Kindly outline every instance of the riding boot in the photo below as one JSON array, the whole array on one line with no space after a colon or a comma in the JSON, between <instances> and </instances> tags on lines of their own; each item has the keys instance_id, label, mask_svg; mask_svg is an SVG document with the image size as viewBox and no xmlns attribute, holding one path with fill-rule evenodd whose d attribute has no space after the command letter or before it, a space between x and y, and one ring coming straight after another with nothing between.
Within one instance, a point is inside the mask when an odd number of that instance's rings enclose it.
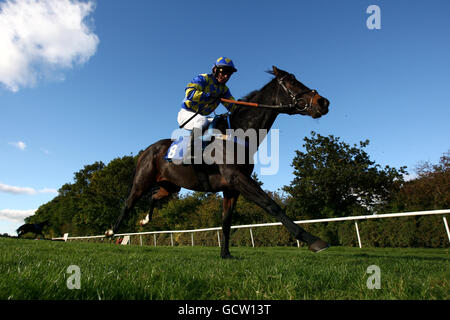
<instances>
[{"instance_id":1,"label":"riding boot","mask_svg":"<svg viewBox=\"0 0 450 320\"><path fill-rule=\"evenodd\" d=\"M190 138L190 144L187 149L186 154L183 160L183 165L192 165L195 174L198 180L203 191L208 191L211 189L207 173L205 171L205 165L203 164L202 147L202 138L201 140L202 133L201 129L197 128L193 128Z\"/></svg>"}]
</instances>

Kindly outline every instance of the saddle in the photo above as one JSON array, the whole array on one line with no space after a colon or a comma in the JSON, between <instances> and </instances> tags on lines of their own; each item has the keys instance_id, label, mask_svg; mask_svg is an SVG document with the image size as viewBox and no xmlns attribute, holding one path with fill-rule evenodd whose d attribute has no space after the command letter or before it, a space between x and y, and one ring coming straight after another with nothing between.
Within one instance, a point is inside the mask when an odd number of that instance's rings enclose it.
<instances>
[{"instance_id":1,"label":"saddle","mask_svg":"<svg viewBox=\"0 0 450 320\"><path fill-rule=\"evenodd\" d=\"M163 159L176 164L184 164L183 161L188 155L191 151L191 143L194 142L191 135L181 136L177 139L173 141ZM214 128L216 128L217 122L225 115L216 115L213 120L203 132L200 138L198 138L201 142L202 154L207 145L212 142L212 137L216 137L213 131ZM205 191L209 191L211 188L209 181L208 175L206 169L207 164L203 163L199 164L195 164L195 160L193 166L197 178L204 192Z\"/></svg>"}]
</instances>

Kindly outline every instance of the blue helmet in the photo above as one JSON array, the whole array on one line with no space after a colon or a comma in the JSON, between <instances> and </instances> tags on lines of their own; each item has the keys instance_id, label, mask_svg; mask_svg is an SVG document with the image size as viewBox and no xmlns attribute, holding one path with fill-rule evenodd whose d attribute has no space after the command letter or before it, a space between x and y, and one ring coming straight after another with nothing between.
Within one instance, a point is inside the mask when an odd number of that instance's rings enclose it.
<instances>
[{"instance_id":1,"label":"blue helmet","mask_svg":"<svg viewBox=\"0 0 450 320\"><path fill-rule=\"evenodd\" d=\"M214 66L219 67L224 67L231 68L235 73L237 70L234 65L231 59L230 59L226 57L221 57L217 59L214 65Z\"/></svg>"}]
</instances>

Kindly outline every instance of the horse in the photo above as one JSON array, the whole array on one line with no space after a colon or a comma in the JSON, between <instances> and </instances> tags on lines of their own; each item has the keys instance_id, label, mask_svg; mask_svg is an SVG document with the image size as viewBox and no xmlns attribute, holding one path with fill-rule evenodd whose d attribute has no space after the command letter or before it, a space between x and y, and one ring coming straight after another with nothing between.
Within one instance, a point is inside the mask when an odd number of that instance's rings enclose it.
<instances>
[{"instance_id":1,"label":"horse","mask_svg":"<svg viewBox=\"0 0 450 320\"><path fill-rule=\"evenodd\" d=\"M144 220L140 220L142 225L150 221L155 204L183 188L195 191L214 192L223 192L222 231L220 256L225 259L234 258L229 252L229 244L232 216L237 200L240 195L259 206L285 226L293 238L307 243L311 252L319 252L326 249L331 245L321 239L309 233L292 221L283 210L260 186L251 176L255 165L246 158L246 163L237 164L225 162L206 165L182 165L168 162L164 157L172 143L172 139L163 139L149 146L138 158L130 191L124 206L114 225L104 235L111 238L118 229L123 218L129 213L140 198L156 186L158 191L151 196L149 212ZM217 123L217 129L225 134L227 128L247 130L270 130L278 115L283 114L294 115L299 114L319 118L328 113L329 100L319 95L317 91L310 89L298 80L290 73L273 66L271 71L266 71L274 76L262 89L254 91L235 103L245 103L259 107L239 106L230 114ZM257 148L264 139L258 138Z\"/></svg>"},{"instance_id":2,"label":"horse","mask_svg":"<svg viewBox=\"0 0 450 320\"><path fill-rule=\"evenodd\" d=\"M17 233L19 238L25 234L28 233L33 233L36 235L34 236L42 235L43 237L43 229L44 227L49 225L50 224L48 220L38 223L27 223L20 226L16 231Z\"/></svg>"}]
</instances>

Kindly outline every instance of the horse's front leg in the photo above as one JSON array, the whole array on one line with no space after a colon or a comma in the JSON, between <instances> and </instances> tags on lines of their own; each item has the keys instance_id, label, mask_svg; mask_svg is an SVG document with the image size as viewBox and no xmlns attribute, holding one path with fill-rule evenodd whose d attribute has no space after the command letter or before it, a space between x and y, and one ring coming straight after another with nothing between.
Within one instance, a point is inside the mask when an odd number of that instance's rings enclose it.
<instances>
[{"instance_id":1,"label":"horse's front leg","mask_svg":"<svg viewBox=\"0 0 450 320\"><path fill-rule=\"evenodd\" d=\"M231 165L222 165L220 168L222 174L229 184L247 199L253 202L262 208L271 215L273 216L285 226L293 237L307 243L311 251L318 252L328 248L329 244L319 238L314 236L293 222L273 199L269 197L253 179L249 176L240 171L238 167Z\"/></svg>"},{"instance_id":2,"label":"horse's front leg","mask_svg":"<svg viewBox=\"0 0 450 320\"><path fill-rule=\"evenodd\" d=\"M233 258L232 257L229 251L229 242L231 226L232 218L232 212L234 211L239 194L238 192L232 191L223 191L223 203L222 226L222 233L223 233L221 245L221 257L225 259Z\"/></svg>"}]
</instances>

